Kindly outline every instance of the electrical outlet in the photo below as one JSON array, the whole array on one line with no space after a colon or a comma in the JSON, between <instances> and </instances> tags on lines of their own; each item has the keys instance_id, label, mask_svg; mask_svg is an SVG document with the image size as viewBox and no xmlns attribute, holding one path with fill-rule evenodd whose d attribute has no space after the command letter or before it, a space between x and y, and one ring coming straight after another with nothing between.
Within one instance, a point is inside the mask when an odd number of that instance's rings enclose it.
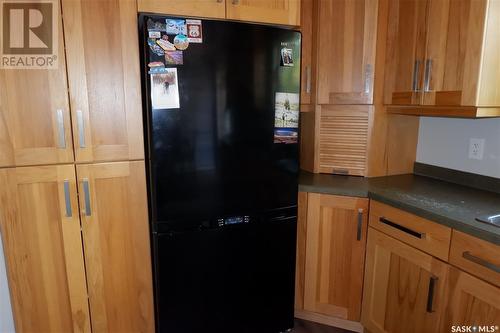
<instances>
[{"instance_id":1,"label":"electrical outlet","mask_svg":"<svg viewBox=\"0 0 500 333\"><path fill-rule=\"evenodd\" d=\"M469 153L468 155L469 159L474 159L481 160L483 159L484 149L485 139L471 138L469 144Z\"/></svg>"}]
</instances>

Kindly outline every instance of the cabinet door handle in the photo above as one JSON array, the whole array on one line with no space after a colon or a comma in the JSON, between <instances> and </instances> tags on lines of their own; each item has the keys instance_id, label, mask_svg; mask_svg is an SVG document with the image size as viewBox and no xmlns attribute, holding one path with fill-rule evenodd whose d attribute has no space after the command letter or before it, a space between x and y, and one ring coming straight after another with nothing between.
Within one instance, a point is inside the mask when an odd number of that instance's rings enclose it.
<instances>
[{"instance_id":1,"label":"cabinet door handle","mask_svg":"<svg viewBox=\"0 0 500 333\"><path fill-rule=\"evenodd\" d=\"M387 225L404 232L410 235L420 239L425 238L425 234L424 233L420 233L416 231L412 230L401 225L393 222L389 220L384 217L380 217L379 220L382 223Z\"/></svg>"},{"instance_id":2,"label":"cabinet door handle","mask_svg":"<svg viewBox=\"0 0 500 333\"><path fill-rule=\"evenodd\" d=\"M239 0L232 0L232 4L234 5L238 5L239 4Z\"/></svg>"},{"instance_id":3,"label":"cabinet door handle","mask_svg":"<svg viewBox=\"0 0 500 333\"><path fill-rule=\"evenodd\" d=\"M358 209L357 226L357 240L360 241L362 237L362 232L363 214L363 209L359 208L361 209Z\"/></svg>"},{"instance_id":4,"label":"cabinet door handle","mask_svg":"<svg viewBox=\"0 0 500 333\"><path fill-rule=\"evenodd\" d=\"M424 86L424 90L425 92L429 92L430 90L430 82L432 71L432 66L433 62L432 59L427 59L425 65L425 71Z\"/></svg>"},{"instance_id":5,"label":"cabinet door handle","mask_svg":"<svg viewBox=\"0 0 500 333\"><path fill-rule=\"evenodd\" d=\"M306 67L306 93L309 94L311 93L311 68L308 64Z\"/></svg>"},{"instance_id":6,"label":"cabinet door handle","mask_svg":"<svg viewBox=\"0 0 500 333\"><path fill-rule=\"evenodd\" d=\"M222 0L217 0L217 3L222 3L224 1Z\"/></svg>"},{"instance_id":7,"label":"cabinet door handle","mask_svg":"<svg viewBox=\"0 0 500 333\"><path fill-rule=\"evenodd\" d=\"M437 281L438 283L438 278L434 276L431 276L430 278L429 285L427 302L426 311L430 313L434 312L434 296L436 285Z\"/></svg>"},{"instance_id":8,"label":"cabinet door handle","mask_svg":"<svg viewBox=\"0 0 500 333\"><path fill-rule=\"evenodd\" d=\"M58 133L58 148L62 149L66 148L65 129L64 122L64 117L63 110L59 108L56 112L57 123Z\"/></svg>"},{"instance_id":9,"label":"cabinet door handle","mask_svg":"<svg viewBox=\"0 0 500 333\"><path fill-rule=\"evenodd\" d=\"M367 94L369 94L371 90L372 74L372 65L370 64L366 64L365 67L365 73L364 88L364 92Z\"/></svg>"},{"instance_id":10,"label":"cabinet door handle","mask_svg":"<svg viewBox=\"0 0 500 333\"><path fill-rule=\"evenodd\" d=\"M72 213L71 202L69 184L69 180L64 180L63 186L64 186L65 207L66 218L67 217L72 217Z\"/></svg>"},{"instance_id":11,"label":"cabinet door handle","mask_svg":"<svg viewBox=\"0 0 500 333\"><path fill-rule=\"evenodd\" d=\"M91 216L90 197L89 182L88 178L84 178L82 182L83 182L84 199L85 203L85 215L87 216Z\"/></svg>"},{"instance_id":12,"label":"cabinet door handle","mask_svg":"<svg viewBox=\"0 0 500 333\"><path fill-rule=\"evenodd\" d=\"M472 255L469 251L465 251L462 255L463 258L470 261L489 269L497 273L500 273L500 266L496 265L476 256Z\"/></svg>"},{"instance_id":13,"label":"cabinet door handle","mask_svg":"<svg viewBox=\"0 0 500 333\"><path fill-rule=\"evenodd\" d=\"M417 92L419 91L418 86L418 80L420 68L421 60L415 60L414 64L413 73L412 91Z\"/></svg>"},{"instance_id":14,"label":"cabinet door handle","mask_svg":"<svg viewBox=\"0 0 500 333\"><path fill-rule=\"evenodd\" d=\"M86 147L85 138L85 129L84 124L83 113L81 110L77 110L76 113L77 118L77 122L79 137L79 144L80 148L84 148Z\"/></svg>"}]
</instances>

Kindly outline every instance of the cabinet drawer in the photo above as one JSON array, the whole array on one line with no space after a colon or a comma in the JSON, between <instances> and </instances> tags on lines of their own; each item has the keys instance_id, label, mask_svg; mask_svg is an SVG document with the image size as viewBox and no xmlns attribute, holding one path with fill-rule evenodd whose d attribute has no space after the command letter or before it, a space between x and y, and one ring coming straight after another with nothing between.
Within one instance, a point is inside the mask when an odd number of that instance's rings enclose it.
<instances>
[{"instance_id":1,"label":"cabinet drawer","mask_svg":"<svg viewBox=\"0 0 500 333\"><path fill-rule=\"evenodd\" d=\"M448 261L449 249L451 238L451 229L404 211L375 201L371 201L370 208L370 215L369 224L370 226L410 245L443 260Z\"/></svg>"},{"instance_id":2,"label":"cabinet drawer","mask_svg":"<svg viewBox=\"0 0 500 333\"><path fill-rule=\"evenodd\" d=\"M450 252L450 263L468 272L494 284L500 287L500 246L494 244L460 232L455 230L453 230Z\"/></svg>"}]
</instances>

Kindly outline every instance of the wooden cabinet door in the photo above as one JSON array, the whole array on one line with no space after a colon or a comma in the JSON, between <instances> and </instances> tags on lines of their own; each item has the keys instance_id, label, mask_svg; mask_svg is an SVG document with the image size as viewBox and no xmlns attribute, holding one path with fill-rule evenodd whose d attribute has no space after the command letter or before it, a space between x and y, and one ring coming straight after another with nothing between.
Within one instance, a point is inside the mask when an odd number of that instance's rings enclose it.
<instances>
[{"instance_id":1,"label":"wooden cabinet door","mask_svg":"<svg viewBox=\"0 0 500 333\"><path fill-rule=\"evenodd\" d=\"M389 18L387 34L384 100L385 104L405 105L420 104L422 87L425 52L425 35L427 11L427 0L391 0L389 3Z\"/></svg>"},{"instance_id":2,"label":"wooden cabinet door","mask_svg":"<svg viewBox=\"0 0 500 333\"><path fill-rule=\"evenodd\" d=\"M307 206L307 228L304 309L310 311L353 321L359 321L361 305L368 212L368 199L308 193Z\"/></svg>"},{"instance_id":3,"label":"wooden cabinet door","mask_svg":"<svg viewBox=\"0 0 500 333\"><path fill-rule=\"evenodd\" d=\"M138 0L137 4L139 12L154 13L184 16L195 16L209 18L218 18L225 19L225 4L226 0L160 0L162 1L154 0Z\"/></svg>"},{"instance_id":4,"label":"wooden cabinet door","mask_svg":"<svg viewBox=\"0 0 500 333\"><path fill-rule=\"evenodd\" d=\"M428 13L427 46L423 74L424 72L423 105L458 106L463 105L472 106L476 104L481 57L481 52L486 14L487 0L430 0Z\"/></svg>"},{"instance_id":5,"label":"wooden cabinet door","mask_svg":"<svg viewBox=\"0 0 500 333\"><path fill-rule=\"evenodd\" d=\"M139 159L143 158L143 134L137 22L137 10L135 1L123 1L63 0L63 5L66 49L76 160L80 162Z\"/></svg>"},{"instance_id":6,"label":"wooden cabinet door","mask_svg":"<svg viewBox=\"0 0 500 333\"><path fill-rule=\"evenodd\" d=\"M90 332L90 323L80 226L77 202L75 170L73 165L25 167L0 170L0 227L6 262L16 332Z\"/></svg>"},{"instance_id":7,"label":"wooden cabinet door","mask_svg":"<svg viewBox=\"0 0 500 333\"><path fill-rule=\"evenodd\" d=\"M67 91L66 66L65 62L62 26L62 21L60 21L58 35L58 69L0 69L0 167L7 166L37 165L73 162L73 149Z\"/></svg>"},{"instance_id":8,"label":"wooden cabinet door","mask_svg":"<svg viewBox=\"0 0 500 333\"><path fill-rule=\"evenodd\" d=\"M372 333L387 332L404 332L408 333L431 332L438 332L439 324L443 308L443 301L448 265L431 256L369 227L363 299L362 317L361 321L364 327Z\"/></svg>"},{"instance_id":9,"label":"wooden cabinet door","mask_svg":"<svg viewBox=\"0 0 500 333\"><path fill-rule=\"evenodd\" d=\"M313 77L314 71L312 58L314 41L313 26L313 12L314 8L312 0L308 1L303 1L301 4L301 21L300 30L302 35L301 42L302 49L301 50L301 88L300 103L303 105L308 105L315 102L312 98L313 82ZM305 111L303 106L300 111Z\"/></svg>"},{"instance_id":10,"label":"wooden cabinet door","mask_svg":"<svg viewBox=\"0 0 500 333\"><path fill-rule=\"evenodd\" d=\"M456 268L452 267L449 274L448 286L449 290L446 304L447 304L440 332L450 332L452 326L479 326L496 327L500 322L500 288L478 279ZM483 332L494 332L499 330L491 329Z\"/></svg>"},{"instance_id":11,"label":"wooden cabinet door","mask_svg":"<svg viewBox=\"0 0 500 333\"><path fill-rule=\"evenodd\" d=\"M84 244L93 332L154 332L152 281L145 173L145 166L143 160L133 162L118 162L77 166L77 170Z\"/></svg>"},{"instance_id":12,"label":"wooden cabinet door","mask_svg":"<svg viewBox=\"0 0 500 333\"><path fill-rule=\"evenodd\" d=\"M230 19L255 22L277 24L296 26L300 26L300 0L226 0L226 18Z\"/></svg>"},{"instance_id":13,"label":"wooden cabinet door","mask_svg":"<svg viewBox=\"0 0 500 333\"><path fill-rule=\"evenodd\" d=\"M372 104L373 98L373 85L375 62L375 53L378 5L378 0L334 0L332 1L319 1L318 12L319 19L316 23L318 27L318 104Z\"/></svg>"}]
</instances>

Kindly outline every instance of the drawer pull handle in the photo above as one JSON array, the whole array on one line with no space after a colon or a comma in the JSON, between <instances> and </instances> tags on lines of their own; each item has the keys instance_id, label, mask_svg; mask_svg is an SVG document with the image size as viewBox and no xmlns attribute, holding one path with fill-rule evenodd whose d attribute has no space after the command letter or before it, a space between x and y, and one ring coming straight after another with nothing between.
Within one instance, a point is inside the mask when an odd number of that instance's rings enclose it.
<instances>
[{"instance_id":1,"label":"drawer pull handle","mask_svg":"<svg viewBox=\"0 0 500 333\"><path fill-rule=\"evenodd\" d=\"M410 229L398 224L391 221L383 217L380 217L379 220L382 223L387 225L404 232L408 234L417 238L421 239L425 238L425 234L424 233L420 233Z\"/></svg>"},{"instance_id":2,"label":"drawer pull handle","mask_svg":"<svg viewBox=\"0 0 500 333\"><path fill-rule=\"evenodd\" d=\"M496 265L476 256L472 255L469 251L465 251L462 255L463 258L470 261L489 269L497 273L500 273L500 266Z\"/></svg>"},{"instance_id":3,"label":"drawer pull handle","mask_svg":"<svg viewBox=\"0 0 500 333\"><path fill-rule=\"evenodd\" d=\"M363 213L363 209L359 208L361 209L358 209L358 213L357 228L357 240L360 241L362 237L362 231Z\"/></svg>"},{"instance_id":4,"label":"drawer pull handle","mask_svg":"<svg viewBox=\"0 0 500 333\"><path fill-rule=\"evenodd\" d=\"M431 276L430 278L429 285L428 294L426 311L430 313L434 312L434 296L437 280L438 282L438 278L434 276Z\"/></svg>"}]
</instances>

